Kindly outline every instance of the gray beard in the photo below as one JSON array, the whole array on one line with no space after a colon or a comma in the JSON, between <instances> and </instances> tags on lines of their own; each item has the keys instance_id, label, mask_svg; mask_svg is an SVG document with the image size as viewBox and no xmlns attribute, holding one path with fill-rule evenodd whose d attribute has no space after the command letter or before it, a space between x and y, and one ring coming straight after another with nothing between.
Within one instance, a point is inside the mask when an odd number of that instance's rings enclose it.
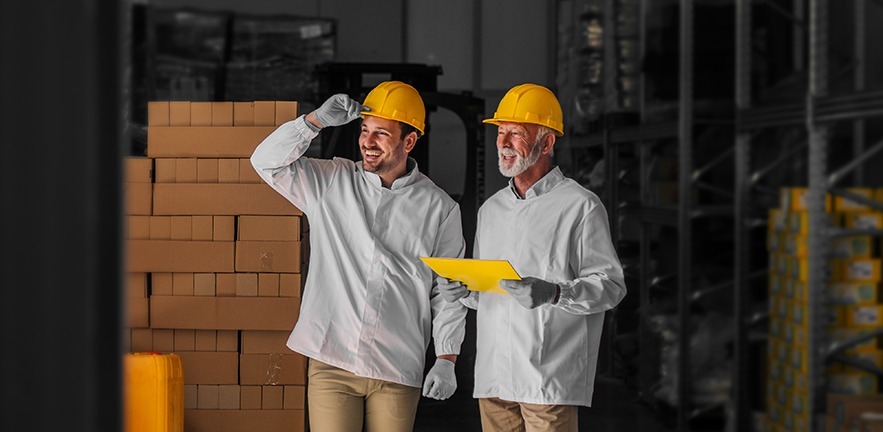
<instances>
[{"instance_id":1,"label":"gray beard","mask_svg":"<svg viewBox=\"0 0 883 432\"><path fill-rule=\"evenodd\" d=\"M515 177L521 174L537 162L541 153L540 143L538 139L533 145L530 152L527 157L516 156L515 162L511 167L507 168L503 165L503 156L501 151L498 151L498 164L501 174L510 178Z\"/></svg>"}]
</instances>

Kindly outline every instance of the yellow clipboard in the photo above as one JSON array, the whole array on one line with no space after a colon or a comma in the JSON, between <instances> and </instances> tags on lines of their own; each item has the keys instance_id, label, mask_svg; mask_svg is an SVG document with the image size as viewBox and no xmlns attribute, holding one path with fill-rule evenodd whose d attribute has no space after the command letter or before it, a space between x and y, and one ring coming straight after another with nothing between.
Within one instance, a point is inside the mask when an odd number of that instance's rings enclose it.
<instances>
[{"instance_id":1,"label":"yellow clipboard","mask_svg":"<svg viewBox=\"0 0 883 432\"><path fill-rule=\"evenodd\" d=\"M439 275L448 279L458 281L467 286L468 289L480 292L489 292L508 295L499 285L499 281L504 279L515 280L521 280L521 278L512 266L507 260L491 260L469 259L424 257L420 257L422 261Z\"/></svg>"}]
</instances>

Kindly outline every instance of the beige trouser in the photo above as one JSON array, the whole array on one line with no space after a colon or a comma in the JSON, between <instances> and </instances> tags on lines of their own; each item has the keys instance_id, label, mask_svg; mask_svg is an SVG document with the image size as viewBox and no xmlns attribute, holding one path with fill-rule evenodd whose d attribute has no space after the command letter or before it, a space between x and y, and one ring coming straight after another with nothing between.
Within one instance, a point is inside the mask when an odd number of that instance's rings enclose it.
<instances>
[{"instance_id":1,"label":"beige trouser","mask_svg":"<svg viewBox=\"0 0 883 432\"><path fill-rule=\"evenodd\" d=\"M483 432L544 432L548 431L563 432L578 432L578 407L573 405L545 405L522 403L506 401L498 398L480 398L479 402L482 428Z\"/></svg>"},{"instance_id":2,"label":"beige trouser","mask_svg":"<svg viewBox=\"0 0 883 432\"><path fill-rule=\"evenodd\" d=\"M381 380L359 377L347 371L329 365L310 358L309 363L308 405L310 429L315 432L362 432L364 422L365 432L412 432L420 395L421 389Z\"/></svg>"}]
</instances>

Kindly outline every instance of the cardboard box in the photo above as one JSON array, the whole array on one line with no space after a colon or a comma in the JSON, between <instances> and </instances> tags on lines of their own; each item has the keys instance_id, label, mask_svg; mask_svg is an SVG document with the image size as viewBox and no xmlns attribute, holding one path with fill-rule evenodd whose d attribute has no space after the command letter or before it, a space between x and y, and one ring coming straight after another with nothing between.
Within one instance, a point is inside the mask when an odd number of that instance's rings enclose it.
<instances>
[{"instance_id":1,"label":"cardboard box","mask_svg":"<svg viewBox=\"0 0 883 432\"><path fill-rule=\"evenodd\" d=\"M196 409L198 402L198 390L197 385L184 385L184 409Z\"/></svg>"},{"instance_id":2,"label":"cardboard box","mask_svg":"<svg viewBox=\"0 0 883 432\"><path fill-rule=\"evenodd\" d=\"M216 295L219 297L225 297L229 296L231 297L236 295L236 275L232 273L221 273L216 275Z\"/></svg>"},{"instance_id":3,"label":"cardboard box","mask_svg":"<svg viewBox=\"0 0 883 432\"><path fill-rule=\"evenodd\" d=\"M150 240L170 240L171 236L171 218L164 216L151 216L149 220L150 230Z\"/></svg>"},{"instance_id":4,"label":"cardboard box","mask_svg":"<svg viewBox=\"0 0 883 432\"><path fill-rule=\"evenodd\" d=\"M275 101L256 101L254 104L254 126L275 126Z\"/></svg>"},{"instance_id":5,"label":"cardboard box","mask_svg":"<svg viewBox=\"0 0 883 432\"><path fill-rule=\"evenodd\" d=\"M194 296L215 296L216 290L215 273L196 273L194 276Z\"/></svg>"},{"instance_id":6,"label":"cardboard box","mask_svg":"<svg viewBox=\"0 0 883 432\"><path fill-rule=\"evenodd\" d=\"M279 297L279 274L273 273L260 273L258 276L258 296L263 297Z\"/></svg>"},{"instance_id":7,"label":"cardboard box","mask_svg":"<svg viewBox=\"0 0 883 432\"><path fill-rule=\"evenodd\" d=\"M298 353L286 354L244 354L240 355L240 385L305 385L306 379L306 358Z\"/></svg>"},{"instance_id":8,"label":"cardboard box","mask_svg":"<svg viewBox=\"0 0 883 432\"><path fill-rule=\"evenodd\" d=\"M172 216L170 223L170 240L192 240L192 216Z\"/></svg>"},{"instance_id":9,"label":"cardboard box","mask_svg":"<svg viewBox=\"0 0 883 432\"><path fill-rule=\"evenodd\" d=\"M129 183L153 183L153 160L145 157L126 157L124 161L124 182Z\"/></svg>"},{"instance_id":10,"label":"cardboard box","mask_svg":"<svg viewBox=\"0 0 883 432\"><path fill-rule=\"evenodd\" d=\"M221 385L219 388L219 409L227 409L236 410L240 409L240 385Z\"/></svg>"},{"instance_id":11,"label":"cardboard box","mask_svg":"<svg viewBox=\"0 0 883 432\"><path fill-rule=\"evenodd\" d=\"M219 159L205 159L201 158L197 160L197 183L218 183L219 177Z\"/></svg>"},{"instance_id":12,"label":"cardboard box","mask_svg":"<svg viewBox=\"0 0 883 432\"><path fill-rule=\"evenodd\" d=\"M298 209L266 184L186 184L178 183L176 184L154 184L153 210L155 215L298 215L302 214Z\"/></svg>"},{"instance_id":13,"label":"cardboard box","mask_svg":"<svg viewBox=\"0 0 883 432\"><path fill-rule=\"evenodd\" d=\"M159 158L155 160L155 183L176 183L176 159L168 158Z\"/></svg>"},{"instance_id":14,"label":"cardboard box","mask_svg":"<svg viewBox=\"0 0 883 432\"><path fill-rule=\"evenodd\" d=\"M300 274L280 274L280 288L279 297L300 297L303 288L302 277Z\"/></svg>"},{"instance_id":15,"label":"cardboard box","mask_svg":"<svg viewBox=\"0 0 883 432\"><path fill-rule=\"evenodd\" d=\"M284 386L262 386L262 410L281 410L283 407L283 394Z\"/></svg>"},{"instance_id":16,"label":"cardboard box","mask_svg":"<svg viewBox=\"0 0 883 432\"><path fill-rule=\"evenodd\" d=\"M219 409L219 398L218 385L198 385L197 405L198 409Z\"/></svg>"},{"instance_id":17,"label":"cardboard box","mask_svg":"<svg viewBox=\"0 0 883 432\"><path fill-rule=\"evenodd\" d=\"M167 295L171 296L173 293L173 278L172 273L151 273L151 295Z\"/></svg>"},{"instance_id":18,"label":"cardboard box","mask_svg":"<svg viewBox=\"0 0 883 432\"><path fill-rule=\"evenodd\" d=\"M173 274L173 295L180 296L194 296L194 274L185 272L177 272Z\"/></svg>"},{"instance_id":19,"label":"cardboard box","mask_svg":"<svg viewBox=\"0 0 883 432\"><path fill-rule=\"evenodd\" d=\"M301 236L300 217L294 216L252 216L244 215L239 217L239 230L237 240L250 241L301 241Z\"/></svg>"},{"instance_id":20,"label":"cardboard box","mask_svg":"<svg viewBox=\"0 0 883 432\"><path fill-rule=\"evenodd\" d=\"M299 273L301 269L301 243L290 241L236 241L236 260L235 271L240 272L252 272Z\"/></svg>"},{"instance_id":21,"label":"cardboard box","mask_svg":"<svg viewBox=\"0 0 883 432\"><path fill-rule=\"evenodd\" d=\"M168 127L151 129L148 138L147 152L149 157L154 158L173 157L171 158L192 157L219 158L249 158L259 143L274 131L274 127L261 126L245 127L221 126L203 127L193 126L191 127Z\"/></svg>"},{"instance_id":22,"label":"cardboard box","mask_svg":"<svg viewBox=\"0 0 883 432\"><path fill-rule=\"evenodd\" d=\"M233 241L235 237L235 221L233 216L213 216L213 241Z\"/></svg>"},{"instance_id":23,"label":"cardboard box","mask_svg":"<svg viewBox=\"0 0 883 432\"><path fill-rule=\"evenodd\" d=\"M152 329L153 337L153 350L163 353L169 353L175 351L174 336L174 330L168 329Z\"/></svg>"},{"instance_id":24,"label":"cardboard box","mask_svg":"<svg viewBox=\"0 0 883 432\"><path fill-rule=\"evenodd\" d=\"M212 102L191 102L191 119L190 126L211 126L212 122Z\"/></svg>"},{"instance_id":25,"label":"cardboard box","mask_svg":"<svg viewBox=\"0 0 883 432\"><path fill-rule=\"evenodd\" d=\"M283 409L306 409L305 398L305 386L286 385L284 386Z\"/></svg>"},{"instance_id":26,"label":"cardboard box","mask_svg":"<svg viewBox=\"0 0 883 432\"><path fill-rule=\"evenodd\" d=\"M276 101L275 112L275 122L276 126L282 125L284 123L293 120L297 117L297 109L298 107L297 102L291 101Z\"/></svg>"},{"instance_id":27,"label":"cardboard box","mask_svg":"<svg viewBox=\"0 0 883 432\"><path fill-rule=\"evenodd\" d=\"M176 160L176 183L197 183L197 158L180 158Z\"/></svg>"},{"instance_id":28,"label":"cardboard box","mask_svg":"<svg viewBox=\"0 0 883 432\"><path fill-rule=\"evenodd\" d=\"M152 342L152 333L150 329L142 328L131 329L131 344L132 352L148 352L153 351Z\"/></svg>"},{"instance_id":29,"label":"cardboard box","mask_svg":"<svg viewBox=\"0 0 883 432\"><path fill-rule=\"evenodd\" d=\"M129 215L152 215L153 188L153 184L149 183L123 183L124 207L124 214Z\"/></svg>"},{"instance_id":30,"label":"cardboard box","mask_svg":"<svg viewBox=\"0 0 883 432\"><path fill-rule=\"evenodd\" d=\"M169 107L170 115L169 126L190 126L191 118L191 103L189 102L177 101L179 102L170 102Z\"/></svg>"},{"instance_id":31,"label":"cardboard box","mask_svg":"<svg viewBox=\"0 0 883 432\"><path fill-rule=\"evenodd\" d=\"M126 297L145 298L148 296L147 283L147 273L130 273L126 273Z\"/></svg>"},{"instance_id":32,"label":"cardboard box","mask_svg":"<svg viewBox=\"0 0 883 432\"><path fill-rule=\"evenodd\" d=\"M195 351L217 351L217 330L195 330Z\"/></svg>"},{"instance_id":33,"label":"cardboard box","mask_svg":"<svg viewBox=\"0 0 883 432\"><path fill-rule=\"evenodd\" d=\"M256 297L258 294L258 281L257 274L253 273L236 273L236 296L241 297Z\"/></svg>"},{"instance_id":34,"label":"cardboard box","mask_svg":"<svg viewBox=\"0 0 883 432\"><path fill-rule=\"evenodd\" d=\"M262 401L262 386L256 385L252 386L240 386L240 393L241 409L246 410L254 409L258 410L261 409Z\"/></svg>"},{"instance_id":35,"label":"cardboard box","mask_svg":"<svg viewBox=\"0 0 883 432\"><path fill-rule=\"evenodd\" d=\"M184 373L184 378L185 384L238 384L238 354L231 352L175 352L181 357Z\"/></svg>"},{"instance_id":36,"label":"cardboard box","mask_svg":"<svg viewBox=\"0 0 883 432\"><path fill-rule=\"evenodd\" d=\"M148 126L169 126L170 119L169 102L165 101L148 101Z\"/></svg>"},{"instance_id":37,"label":"cardboard box","mask_svg":"<svg viewBox=\"0 0 883 432\"><path fill-rule=\"evenodd\" d=\"M195 331L187 329L174 329L174 344L176 352L185 351L195 351Z\"/></svg>"},{"instance_id":38,"label":"cardboard box","mask_svg":"<svg viewBox=\"0 0 883 432\"><path fill-rule=\"evenodd\" d=\"M254 126L254 112L255 106L254 102L233 102L233 126Z\"/></svg>"},{"instance_id":39,"label":"cardboard box","mask_svg":"<svg viewBox=\"0 0 883 432\"><path fill-rule=\"evenodd\" d=\"M293 352L286 346L290 331L273 331L251 330L245 330L241 332L242 346L241 354L258 354L289 353Z\"/></svg>"},{"instance_id":40,"label":"cardboard box","mask_svg":"<svg viewBox=\"0 0 883 432\"><path fill-rule=\"evenodd\" d=\"M149 303L148 298L129 297L126 300L127 307L126 312L126 318L127 327L132 328L149 328Z\"/></svg>"},{"instance_id":41,"label":"cardboard box","mask_svg":"<svg viewBox=\"0 0 883 432\"><path fill-rule=\"evenodd\" d=\"M184 430L188 432L236 432L259 431L292 432L303 432L305 427L305 410L242 410L184 410Z\"/></svg>"},{"instance_id":42,"label":"cardboard box","mask_svg":"<svg viewBox=\"0 0 883 432\"><path fill-rule=\"evenodd\" d=\"M138 272L234 272L234 242L226 242L143 240L131 240L126 243L127 248L126 255L127 260L126 271Z\"/></svg>"},{"instance_id":43,"label":"cardboard box","mask_svg":"<svg viewBox=\"0 0 883 432\"><path fill-rule=\"evenodd\" d=\"M126 217L126 224L127 222L126 230L127 234L126 239L134 239L145 240L149 239L150 231L150 216L142 215L137 216L134 215Z\"/></svg>"},{"instance_id":44,"label":"cardboard box","mask_svg":"<svg viewBox=\"0 0 883 432\"><path fill-rule=\"evenodd\" d=\"M240 183L240 172L239 174L240 166L239 159L219 159L219 176L218 183Z\"/></svg>"},{"instance_id":45,"label":"cardboard box","mask_svg":"<svg viewBox=\"0 0 883 432\"><path fill-rule=\"evenodd\" d=\"M233 102L212 102L212 126L233 126Z\"/></svg>"},{"instance_id":46,"label":"cardboard box","mask_svg":"<svg viewBox=\"0 0 883 432\"><path fill-rule=\"evenodd\" d=\"M299 308L299 298L225 297L202 297L162 296L152 295L150 299L150 316L152 328L195 329L240 330L291 330L297 319Z\"/></svg>"},{"instance_id":47,"label":"cardboard box","mask_svg":"<svg viewBox=\"0 0 883 432\"><path fill-rule=\"evenodd\" d=\"M239 178L239 183L247 183L251 184L258 183L262 183L263 181L254 168L249 159L240 159Z\"/></svg>"},{"instance_id":48,"label":"cardboard box","mask_svg":"<svg viewBox=\"0 0 883 432\"><path fill-rule=\"evenodd\" d=\"M209 241L213 240L213 216L201 215L199 216L192 216L192 240L201 241Z\"/></svg>"},{"instance_id":49,"label":"cardboard box","mask_svg":"<svg viewBox=\"0 0 883 432\"><path fill-rule=\"evenodd\" d=\"M217 338L217 351L222 352L239 352L239 332L234 330L216 330Z\"/></svg>"}]
</instances>

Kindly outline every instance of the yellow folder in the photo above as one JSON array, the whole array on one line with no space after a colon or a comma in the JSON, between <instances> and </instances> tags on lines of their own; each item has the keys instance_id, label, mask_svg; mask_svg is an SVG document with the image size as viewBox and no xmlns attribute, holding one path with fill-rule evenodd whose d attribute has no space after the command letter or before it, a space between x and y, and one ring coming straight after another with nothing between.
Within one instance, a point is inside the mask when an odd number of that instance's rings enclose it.
<instances>
[{"instance_id":1,"label":"yellow folder","mask_svg":"<svg viewBox=\"0 0 883 432\"><path fill-rule=\"evenodd\" d=\"M458 281L467 286L468 289L481 292L490 292L508 295L499 285L499 281L504 279L515 280L521 280L521 278L512 266L507 260L491 260L469 259L424 257L419 258L439 275L448 279Z\"/></svg>"}]
</instances>

